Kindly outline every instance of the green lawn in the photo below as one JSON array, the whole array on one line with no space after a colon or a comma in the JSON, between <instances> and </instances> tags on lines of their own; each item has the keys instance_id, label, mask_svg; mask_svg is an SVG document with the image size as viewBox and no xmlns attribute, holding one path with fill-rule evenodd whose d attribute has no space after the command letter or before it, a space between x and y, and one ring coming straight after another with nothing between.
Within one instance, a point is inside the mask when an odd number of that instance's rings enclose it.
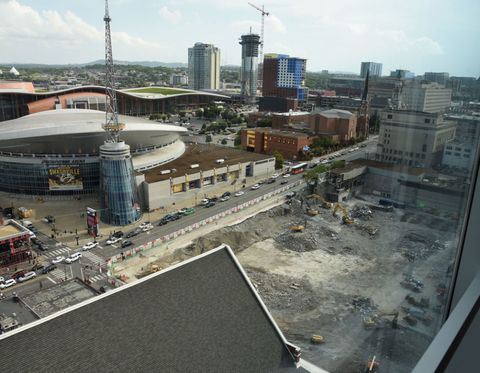
<instances>
[{"instance_id":1,"label":"green lawn","mask_svg":"<svg viewBox=\"0 0 480 373\"><path fill-rule=\"evenodd\" d=\"M158 94L169 95L187 93L192 93L189 91L172 88L158 87L152 87L150 88L144 88L140 89L130 90L127 92L140 93L149 93Z\"/></svg>"}]
</instances>

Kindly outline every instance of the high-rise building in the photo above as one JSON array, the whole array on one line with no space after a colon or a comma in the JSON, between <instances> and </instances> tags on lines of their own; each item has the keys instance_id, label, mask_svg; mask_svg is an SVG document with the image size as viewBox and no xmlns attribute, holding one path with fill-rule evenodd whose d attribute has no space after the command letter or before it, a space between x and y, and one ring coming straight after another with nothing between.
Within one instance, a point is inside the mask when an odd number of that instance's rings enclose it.
<instances>
[{"instance_id":1,"label":"high-rise building","mask_svg":"<svg viewBox=\"0 0 480 373\"><path fill-rule=\"evenodd\" d=\"M305 101L307 98L307 88L305 87L306 59L297 58L279 54L268 54L264 56L263 73L263 88L262 92L264 97L279 97L296 99L299 101Z\"/></svg>"},{"instance_id":2,"label":"high-rise building","mask_svg":"<svg viewBox=\"0 0 480 373\"><path fill-rule=\"evenodd\" d=\"M390 77L400 79L414 79L415 77L415 73L408 70L400 69L396 69L398 70L392 71L390 73Z\"/></svg>"},{"instance_id":3,"label":"high-rise building","mask_svg":"<svg viewBox=\"0 0 480 373\"><path fill-rule=\"evenodd\" d=\"M451 90L446 88L443 86L436 83L423 83L414 81L410 81L405 83L400 94L400 107L403 109L426 112L432 113L443 112L451 105Z\"/></svg>"},{"instance_id":4,"label":"high-rise building","mask_svg":"<svg viewBox=\"0 0 480 373\"><path fill-rule=\"evenodd\" d=\"M250 33L246 35L242 35L240 43L242 46L242 63L240 73L241 89L241 93L246 102L252 103L255 102L257 91L258 65L258 56L260 41L260 35Z\"/></svg>"},{"instance_id":5,"label":"high-rise building","mask_svg":"<svg viewBox=\"0 0 480 373\"><path fill-rule=\"evenodd\" d=\"M449 73L445 72L425 72L424 76L424 80L425 80L429 82L433 82L446 86L448 82L449 77Z\"/></svg>"},{"instance_id":6,"label":"high-rise building","mask_svg":"<svg viewBox=\"0 0 480 373\"><path fill-rule=\"evenodd\" d=\"M196 90L205 89L220 89L220 49L211 44L195 43L194 47L188 49L188 73L189 87Z\"/></svg>"},{"instance_id":7,"label":"high-rise building","mask_svg":"<svg viewBox=\"0 0 480 373\"><path fill-rule=\"evenodd\" d=\"M444 148L446 143L454 138L455 134L455 122L445 121L442 115L438 113L430 113L408 110L390 110L382 113L376 154L375 158L383 162L399 164L416 167L430 167L441 163Z\"/></svg>"},{"instance_id":8,"label":"high-rise building","mask_svg":"<svg viewBox=\"0 0 480 373\"><path fill-rule=\"evenodd\" d=\"M369 72L369 76L372 77L378 76L379 78L382 74L382 65L381 63L371 62L362 62L361 65L360 77L365 78L367 75L367 71Z\"/></svg>"}]
</instances>

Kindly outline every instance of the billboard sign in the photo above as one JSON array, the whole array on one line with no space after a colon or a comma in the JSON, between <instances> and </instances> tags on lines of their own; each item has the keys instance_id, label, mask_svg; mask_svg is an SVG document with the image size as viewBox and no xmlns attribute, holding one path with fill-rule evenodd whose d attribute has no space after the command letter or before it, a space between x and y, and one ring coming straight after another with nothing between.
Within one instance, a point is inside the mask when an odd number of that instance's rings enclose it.
<instances>
[{"instance_id":1,"label":"billboard sign","mask_svg":"<svg viewBox=\"0 0 480 373\"><path fill-rule=\"evenodd\" d=\"M92 237L97 237L99 233L99 217L97 211L91 208L87 207L87 214L86 212L87 220L87 228L89 235L94 236Z\"/></svg>"},{"instance_id":2,"label":"billboard sign","mask_svg":"<svg viewBox=\"0 0 480 373\"><path fill-rule=\"evenodd\" d=\"M83 190L83 183L82 178L80 172L80 167L77 165L59 165L55 166L50 166L48 169L48 178L49 190Z\"/></svg>"}]
</instances>

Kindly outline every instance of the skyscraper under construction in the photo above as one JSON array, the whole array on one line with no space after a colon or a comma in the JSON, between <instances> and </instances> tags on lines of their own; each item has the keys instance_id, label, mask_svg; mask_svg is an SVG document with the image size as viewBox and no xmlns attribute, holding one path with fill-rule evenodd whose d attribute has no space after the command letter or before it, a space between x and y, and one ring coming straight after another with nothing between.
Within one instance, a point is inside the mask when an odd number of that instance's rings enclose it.
<instances>
[{"instance_id":1,"label":"skyscraper under construction","mask_svg":"<svg viewBox=\"0 0 480 373\"><path fill-rule=\"evenodd\" d=\"M246 103L255 103L257 91L258 67L258 57L260 41L260 35L250 33L245 35L242 35L239 44L242 44L242 62L240 74L241 86L241 93L243 98Z\"/></svg>"}]
</instances>

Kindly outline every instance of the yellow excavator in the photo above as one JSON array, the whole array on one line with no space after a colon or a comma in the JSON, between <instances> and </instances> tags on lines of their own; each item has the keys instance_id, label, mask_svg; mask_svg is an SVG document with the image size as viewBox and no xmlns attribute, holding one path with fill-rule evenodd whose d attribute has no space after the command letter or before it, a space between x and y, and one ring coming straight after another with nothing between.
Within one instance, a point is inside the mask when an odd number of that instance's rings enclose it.
<instances>
[{"instance_id":1,"label":"yellow excavator","mask_svg":"<svg viewBox=\"0 0 480 373\"><path fill-rule=\"evenodd\" d=\"M331 209L333 205L332 203L326 201L325 198L320 195L316 194L311 194L306 197L308 199L314 199L320 202L322 207L327 209Z\"/></svg>"},{"instance_id":2,"label":"yellow excavator","mask_svg":"<svg viewBox=\"0 0 480 373\"><path fill-rule=\"evenodd\" d=\"M343 215L342 214L342 219L343 223L347 224L351 224L355 221L349 216L348 211L348 210L339 203L336 203L334 206L333 213L332 213L334 217L338 216L336 214L338 210L341 210Z\"/></svg>"}]
</instances>

